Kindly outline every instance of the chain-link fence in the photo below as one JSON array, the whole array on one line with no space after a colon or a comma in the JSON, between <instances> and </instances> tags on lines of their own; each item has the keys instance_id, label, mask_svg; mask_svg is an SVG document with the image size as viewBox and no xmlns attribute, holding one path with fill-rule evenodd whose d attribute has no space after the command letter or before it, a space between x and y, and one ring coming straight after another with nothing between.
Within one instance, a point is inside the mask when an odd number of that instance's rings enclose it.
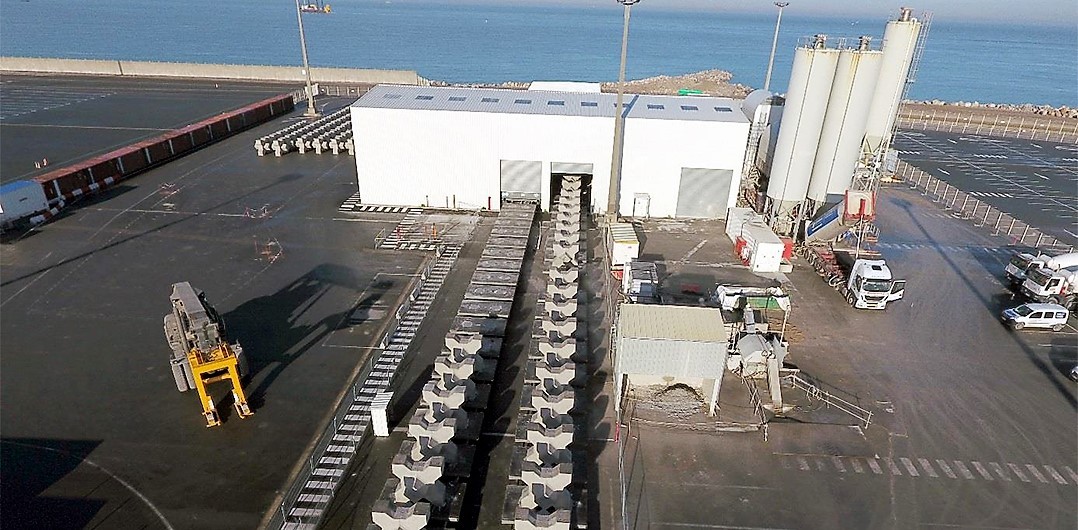
<instances>
[{"instance_id":1,"label":"chain-link fence","mask_svg":"<svg viewBox=\"0 0 1078 530\"><path fill-rule=\"evenodd\" d=\"M931 110L902 107L897 120L898 127L902 129L922 130L1004 137L1057 142L1078 142L1078 120L1069 118L999 114L989 110L978 109L960 110Z\"/></svg>"},{"instance_id":2,"label":"chain-link fence","mask_svg":"<svg viewBox=\"0 0 1078 530\"><path fill-rule=\"evenodd\" d=\"M1039 229L1020 219L999 210L964 191L958 189L946 182L900 160L897 165L894 177L905 182L945 209L951 211L955 217L971 221L975 226L990 228L995 235L1008 237L1012 245L1029 246L1042 249L1073 251L1074 241L1063 241L1044 233Z\"/></svg>"}]
</instances>

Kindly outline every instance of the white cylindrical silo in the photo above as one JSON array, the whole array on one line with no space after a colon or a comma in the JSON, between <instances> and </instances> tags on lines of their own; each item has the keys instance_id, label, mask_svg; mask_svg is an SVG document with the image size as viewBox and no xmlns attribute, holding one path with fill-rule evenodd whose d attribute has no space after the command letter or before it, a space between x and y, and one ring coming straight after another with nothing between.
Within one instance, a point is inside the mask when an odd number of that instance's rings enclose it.
<instances>
[{"instance_id":1,"label":"white cylindrical silo","mask_svg":"<svg viewBox=\"0 0 1078 530\"><path fill-rule=\"evenodd\" d=\"M767 194L772 201L772 213L777 219L805 198L815 156L836 66L838 61L839 51L825 48L825 37L818 36L813 44L796 49L788 88L770 173Z\"/></svg>"},{"instance_id":2,"label":"white cylindrical silo","mask_svg":"<svg viewBox=\"0 0 1078 530\"><path fill-rule=\"evenodd\" d=\"M899 19L888 22L885 30L883 45L883 61L870 110L866 129L865 146L871 152L876 152L889 141L904 90L921 27L921 22L911 17L911 10L903 7Z\"/></svg>"},{"instance_id":3,"label":"white cylindrical silo","mask_svg":"<svg viewBox=\"0 0 1078 530\"><path fill-rule=\"evenodd\" d=\"M870 107L879 74L883 53L868 49L868 39L863 37L858 49L845 49L840 52L832 89L830 93L820 139L811 175L807 196L819 205L826 202L826 195L843 193L849 186L859 159Z\"/></svg>"}]
</instances>

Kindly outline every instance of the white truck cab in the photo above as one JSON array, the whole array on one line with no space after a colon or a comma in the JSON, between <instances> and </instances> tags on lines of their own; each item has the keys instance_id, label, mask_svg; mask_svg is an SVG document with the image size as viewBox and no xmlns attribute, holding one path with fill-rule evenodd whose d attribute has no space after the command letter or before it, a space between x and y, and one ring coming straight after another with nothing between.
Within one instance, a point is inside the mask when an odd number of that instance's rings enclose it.
<instances>
[{"instance_id":1,"label":"white truck cab","mask_svg":"<svg viewBox=\"0 0 1078 530\"><path fill-rule=\"evenodd\" d=\"M1078 253L1069 253L1056 256L1052 256L1039 253L1035 255L1027 252L1018 252L1012 256L1005 269L1005 276L1012 285L1021 285L1027 277L1029 272L1045 267L1052 269L1064 269L1078 265Z\"/></svg>"},{"instance_id":2,"label":"white truck cab","mask_svg":"<svg viewBox=\"0 0 1078 530\"><path fill-rule=\"evenodd\" d=\"M1056 331L1061 331L1067 323L1069 316L1069 311L1064 307L1056 304L1034 303L1027 303L1014 308L1003 310L1001 317L1004 322L1015 330L1020 330L1026 328L1044 328Z\"/></svg>"},{"instance_id":3,"label":"white truck cab","mask_svg":"<svg viewBox=\"0 0 1078 530\"><path fill-rule=\"evenodd\" d=\"M884 309L888 302L897 301L903 297L906 280L892 278L892 273L884 260L877 260L857 259L850 272L846 288L847 301L856 308L863 309Z\"/></svg>"}]
</instances>

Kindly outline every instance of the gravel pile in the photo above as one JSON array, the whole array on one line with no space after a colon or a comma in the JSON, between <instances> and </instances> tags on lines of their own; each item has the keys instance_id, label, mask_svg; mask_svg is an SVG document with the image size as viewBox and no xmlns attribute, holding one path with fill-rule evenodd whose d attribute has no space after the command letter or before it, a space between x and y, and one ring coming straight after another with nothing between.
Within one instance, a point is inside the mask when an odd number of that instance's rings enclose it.
<instances>
[{"instance_id":1,"label":"gravel pile","mask_svg":"<svg viewBox=\"0 0 1078 530\"><path fill-rule=\"evenodd\" d=\"M634 388L637 409L643 411L661 412L677 419L687 419L701 412L704 401L696 391L689 387L680 384L669 387L661 386L639 387Z\"/></svg>"}]
</instances>

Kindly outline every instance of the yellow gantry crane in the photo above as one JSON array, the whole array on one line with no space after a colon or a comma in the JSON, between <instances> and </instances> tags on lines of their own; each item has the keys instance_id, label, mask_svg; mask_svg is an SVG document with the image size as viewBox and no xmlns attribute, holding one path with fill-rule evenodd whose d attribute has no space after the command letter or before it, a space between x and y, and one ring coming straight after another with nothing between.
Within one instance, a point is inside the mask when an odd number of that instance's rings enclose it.
<instances>
[{"instance_id":1,"label":"yellow gantry crane","mask_svg":"<svg viewBox=\"0 0 1078 530\"><path fill-rule=\"evenodd\" d=\"M164 317L164 332L173 351L170 362L178 390L184 392L190 389L197 390L208 427L220 425L220 418L212 398L207 391L207 385L221 381L230 381L235 409L241 419L253 414L248 405L240 379L247 374L247 366L242 347L237 343L230 344L225 333L225 324L219 314L207 301L203 292L195 290L188 282L174 283L170 300L174 309Z\"/></svg>"}]
</instances>

